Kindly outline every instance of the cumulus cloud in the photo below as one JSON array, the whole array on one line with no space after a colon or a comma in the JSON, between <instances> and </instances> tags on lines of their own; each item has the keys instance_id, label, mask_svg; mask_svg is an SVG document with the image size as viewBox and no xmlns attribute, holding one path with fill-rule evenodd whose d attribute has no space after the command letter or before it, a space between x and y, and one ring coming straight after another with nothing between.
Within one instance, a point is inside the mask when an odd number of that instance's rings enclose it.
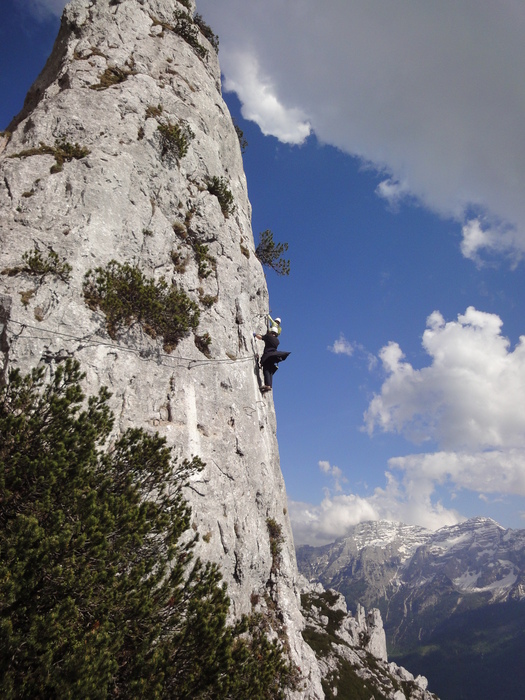
<instances>
[{"instance_id":1,"label":"cumulus cloud","mask_svg":"<svg viewBox=\"0 0 525 700\"><path fill-rule=\"evenodd\" d=\"M371 496L364 497L354 493L334 492L327 488L321 503L316 505L295 501L289 501L289 511L296 545L309 544L315 546L326 544L346 535L351 527L363 521L384 519L422 526L433 530L459 522L462 518L455 510L446 508L439 502L432 499L434 485L431 479L422 478L416 483L408 477L398 479L391 471L386 471L386 488L376 488Z\"/></svg>"},{"instance_id":2,"label":"cumulus cloud","mask_svg":"<svg viewBox=\"0 0 525 700\"><path fill-rule=\"evenodd\" d=\"M478 217L467 221L462 228L462 234L461 251L465 257L471 259L479 265L483 265L483 258L480 251L489 251L497 255L506 256L511 259L511 266L515 268L524 256L523 242L521 238L521 232L515 227L502 224L482 223Z\"/></svg>"},{"instance_id":3,"label":"cumulus cloud","mask_svg":"<svg viewBox=\"0 0 525 700\"><path fill-rule=\"evenodd\" d=\"M345 535L350 527L364 521L378 519L378 514L367 500L353 494L346 495L342 494L335 497L326 496L320 505L313 505L289 500L289 512L296 545L305 544L310 544L314 546L325 544Z\"/></svg>"},{"instance_id":4,"label":"cumulus cloud","mask_svg":"<svg viewBox=\"0 0 525 700\"><path fill-rule=\"evenodd\" d=\"M326 474L332 477L333 481L333 487L337 493L342 491L342 487L341 483L347 481L343 474L342 470L339 467L330 465L329 461L319 461L318 465L321 471Z\"/></svg>"},{"instance_id":5,"label":"cumulus cloud","mask_svg":"<svg viewBox=\"0 0 525 700\"><path fill-rule=\"evenodd\" d=\"M199 9L221 37L221 64L229 87L236 89L243 103L250 95L249 117L264 124L264 129L286 141L290 133L297 144L297 131L309 123L319 139L372 164L386 176L377 193L395 203L408 194L438 213L454 218L464 224L463 253L477 259L482 252L511 254L520 259L525 250L525 200L521 194L525 171L525 142L521 134L525 117L525 75L521 68L525 61L525 14L516 0L445 0L439 4L404 1L362 0L321 4L313 0L284 3L277 0L251 4L241 0L199 0ZM288 121L285 130L278 119L274 133L263 104L283 105ZM472 211L480 212L477 225L482 235L474 235Z\"/></svg>"},{"instance_id":6,"label":"cumulus cloud","mask_svg":"<svg viewBox=\"0 0 525 700\"><path fill-rule=\"evenodd\" d=\"M429 484L451 482L456 489L467 489L478 493L486 499L485 493L500 494L509 494L525 496L525 449L506 449L474 452L453 452L447 451L424 454L416 454L389 459L389 466L403 471L406 484L416 484L424 481Z\"/></svg>"},{"instance_id":7,"label":"cumulus cloud","mask_svg":"<svg viewBox=\"0 0 525 700\"><path fill-rule=\"evenodd\" d=\"M428 367L417 370L404 360L402 350L392 341L379 352L387 376L380 393L374 396L365 414L365 422L370 434L377 428L387 432L397 432L417 443L433 440L446 449L459 450L475 450L525 448L525 336L521 337L517 346L511 350L509 341L501 332L502 321L497 315L483 312L470 307L455 321L446 323L438 311L429 316L422 343L432 362Z\"/></svg>"},{"instance_id":8,"label":"cumulus cloud","mask_svg":"<svg viewBox=\"0 0 525 700\"><path fill-rule=\"evenodd\" d=\"M348 356L352 356L354 352L354 346L348 341L346 339L342 333L341 333L339 337L328 349L335 354L343 354Z\"/></svg>"},{"instance_id":9,"label":"cumulus cloud","mask_svg":"<svg viewBox=\"0 0 525 700\"><path fill-rule=\"evenodd\" d=\"M228 54L229 58L224 62L231 67L225 80L225 90L237 93L242 103L242 114L245 119L256 122L264 134L276 136L280 140L287 143L300 144L308 137L311 129L302 111L296 108L287 108L276 95L275 90L269 79L261 74L260 68L255 57L247 53L234 51Z\"/></svg>"},{"instance_id":10,"label":"cumulus cloud","mask_svg":"<svg viewBox=\"0 0 525 700\"><path fill-rule=\"evenodd\" d=\"M376 189L376 194L387 201L392 209L397 210L401 202L410 196L410 188L407 182L398 182L391 178L388 178L380 182Z\"/></svg>"},{"instance_id":11,"label":"cumulus cloud","mask_svg":"<svg viewBox=\"0 0 525 700\"><path fill-rule=\"evenodd\" d=\"M398 433L414 443L429 444L429 450L389 459L385 486L364 497L341 489L343 473L336 475L328 462L320 462L321 471L334 479L334 486L326 489L320 505L294 503L291 507L292 522L298 543L322 544L345 535L349 527L362 520L383 518L421 525L433 530L462 520L460 512L443 505L436 496L439 488L451 498L463 490L477 493L481 499L510 495L525 496L525 335L513 348L502 332L502 320L496 315L469 307L456 320L447 322L437 310L428 317L422 344L430 359L429 365L417 370L406 359L398 343L390 342L379 353L386 376L380 391L372 398L364 417L370 436L379 431Z\"/></svg>"}]
</instances>

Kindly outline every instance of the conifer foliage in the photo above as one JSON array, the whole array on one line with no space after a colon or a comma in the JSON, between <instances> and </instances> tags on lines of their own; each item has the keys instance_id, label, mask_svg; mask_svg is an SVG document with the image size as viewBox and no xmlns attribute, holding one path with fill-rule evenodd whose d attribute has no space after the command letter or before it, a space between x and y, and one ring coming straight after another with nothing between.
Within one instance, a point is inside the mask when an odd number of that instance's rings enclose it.
<instances>
[{"instance_id":1,"label":"conifer foliage","mask_svg":"<svg viewBox=\"0 0 525 700\"><path fill-rule=\"evenodd\" d=\"M110 448L106 443L113 424L106 388L85 402L80 385L82 375L77 361L67 360L46 383L41 369L25 377L13 370L6 385L0 391L0 696L5 700L50 698L95 700L109 698L233 698L280 698L284 688L294 683L292 670L280 646L269 640L257 624L245 619L233 626L226 625L229 601L218 567L191 557L195 539L188 536L191 513L181 491L190 473L204 466L198 458L176 465L162 437L129 428Z\"/></svg>"},{"instance_id":2,"label":"conifer foliage","mask_svg":"<svg viewBox=\"0 0 525 700\"><path fill-rule=\"evenodd\" d=\"M288 249L288 243L279 243L274 241L273 237L273 233L269 228L259 234L259 242L255 251L255 255L263 265L272 269L280 275L289 275L290 269L290 261L281 257Z\"/></svg>"}]
</instances>

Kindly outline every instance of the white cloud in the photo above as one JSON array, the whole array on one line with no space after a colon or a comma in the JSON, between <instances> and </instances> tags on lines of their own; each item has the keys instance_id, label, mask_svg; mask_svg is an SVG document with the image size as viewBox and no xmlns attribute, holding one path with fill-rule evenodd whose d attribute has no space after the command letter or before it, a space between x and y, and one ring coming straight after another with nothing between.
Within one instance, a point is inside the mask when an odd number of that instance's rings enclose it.
<instances>
[{"instance_id":1,"label":"white cloud","mask_svg":"<svg viewBox=\"0 0 525 700\"><path fill-rule=\"evenodd\" d=\"M380 392L373 397L365 414L365 423L371 435L377 430L400 433L413 442L437 444L440 450L389 458L385 487L375 489L372 495L364 497L343 491L344 473L326 461L319 463L321 470L335 480L331 490L326 488L320 505L294 503L290 511L297 543L322 544L345 535L349 527L363 520L385 518L435 529L458 522L463 518L456 510L445 507L436 497L438 486L453 500L462 490L477 493L482 500L510 495L525 497L525 335L513 349L502 331L502 320L496 315L469 308L454 321L446 322L437 310L428 317L422 343L431 360L428 366L417 369L407 362L399 345L392 341L379 352L386 376Z\"/></svg>"},{"instance_id":2,"label":"white cloud","mask_svg":"<svg viewBox=\"0 0 525 700\"><path fill-rule=\"evenodd\" d=\"M263 134L276 136L281 141L293 144L300 144L307 138L311 131L310 126L306 120L304 114L298 109L285 107L276 95L275 91L269 79L262 76L257 60L254 56L243 52L228 52L227 56L222 63L230 67L225 82L226 91L236 92L242 103L242 114L245 119L257 122Z\"/></svg>"},{"instance_id":3,"label":"white cloud","mask_svg":"<svg viewBox=\"0 0 525 700\"><path fill-rule=\"evenodd\" d=\"M293 501L289 501L289 511L296 545L305 544L318 545L325 544L345 535L350 527L362 521L378 519L378 514L366 500L352 494L348 495L341 494L333 498L327 495L320 505L312 505Z\"/></svg>"},{"instance_id":4,"label":"white cloud","mask_svg":"<svg viewBox=\"0 0 525 700\"><path fill-rule=\"evenodd\" d=\"M389 466L403 471L406 483L426 482L431 483L443 483L447 480L453 483L455 488L467 489L479 493L484 499L487 493L496 494L508 494L525 496L525 449L509 449L478 452L441 452L426 454L417 454L389 459Z\"/></svg>"},{"instance_id":5,"label":"white cloud","mask_svg":"<svg viewBox=\"0 0 525 700\"><path fill-rule=\"evenodd\" d=\"M410 195L410 188L406 182L400 182L396 181L391 178L389 178L381 182L380 182L376 189L376 194L386 200L392 209L397 209L402 201Z\"/></svg>"},{"instance_id":6,"label":"white cloud","mask_svg":"<svg viewBox=\"0 0 525 700\"><path fill-rule=\"evenodd\" d=\"M341 333L339 337L333 344L333 345L328 347L329 350L335 354L343 354L348 356L352 356L354 352L354 346L348 341L346 339L342 333Z\"/></svg>"},{"instance_id":7,"label":"white cloud","mask_svg":"<svg viewBox=\"0 0 525 700\"><path fill-rule=\"evenodd\" d=\"M352 493L332 492L326 488L322 503L315 505L293 501L289 501L289 511L296 545L307 544L317 546L331 542L346 535L351 527L363 521L384 519L422 526L433 530L459 522L462 518L456 511L446 508L440 503L432 500L434 485L431 479L425 478L416 481L405 477L401 482L390 472L386 472L386 485L384 489L377 487L371 496L365 497Z\"/></svg>"},{"instance_id":8,"label":"white cloud","mask_svg":"<svg viewBox=\"0 0 525 700\"><path fill-rule=\"evenodd\" d=\"M525 242L516 228L510 226L485 224L485 228L478 217L467 221L462 228L461 252L466 257L481 265L483 260L480 254L484 251L490 251L498 255L510 256L513 268L522 260L525 252Z\"/></svg>"},{"instance_id":9,"label":"white cloud","mask_svg":"<svg viewBox=\"0 0 525 700\"><path fill-rule=\"evenodd\" d=\"M342 488L341 483L347 481L343 474L342 470L336 466L331 466L328 461L319 461L318 465L321 471L327 475L331 476L333 480L334 484L333 488L334 488L336 492L341 492Z\"/></svg>"},{"instance_id":10,"label":"white cloud","mask_svg":"<svg viewBox=\"0 0 525 700\"><path fill-rule=\"evenodd\" d=\"M416 443L433 440L446 449L463 450L511 449L525 447L525 335L513 351L509 347L509 341L501 333L502 320L496 315L482 312L471 307L455 321L446 323L438 311L429 316L423 338L423 346L432 359L432 365L417 370L403 360L403 354L397 343L391 343L382 349L380 355L387 376L380 393L374 396L365 415L365 422L370 433L376 428L401 434Z\"/></svg>"},{"instance_id":11,"label":"white cloud","mask_svg":"<svg viewBox=\"0 0 525 700\"><path fill-rule=\"evenodd\" d=\"M484 251L521 256L525 250L525 199L521 194L525 175L525 141L522 134L525 117L525 41L525 13L517 0L444 0L440 3L415 3L408 0L350 0L325 4L310 0L288 3L272 0L262 3L249 3L244 0L199 0L199 10L221 38L221 66L231 87L235 83L242 101L251 95L250 118L260 121L266 131L284 139L309 122L318 138L364 160L386 174L379 193L398 202L401 196L408 193L435 211L465 223L463 250L468 257L478 257ZM272 100L286 106L287 126L272 128L272 119L255 105ZM478 222L481 234L477 236L470 223L472 210L481 212ZM264 90L252 90L262 75ZM250 71L243 67L249 57Z\"/></svg>"}]
</instances>

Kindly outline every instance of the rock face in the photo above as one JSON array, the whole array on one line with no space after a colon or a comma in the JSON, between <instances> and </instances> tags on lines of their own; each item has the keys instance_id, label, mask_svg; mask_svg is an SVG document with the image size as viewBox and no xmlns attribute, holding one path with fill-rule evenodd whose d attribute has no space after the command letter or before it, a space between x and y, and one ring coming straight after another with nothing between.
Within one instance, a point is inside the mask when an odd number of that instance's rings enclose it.
<instances>
[{"instance_id":1,"label":"rock face","mask_svg":"<svg viewBox=\"0 0 525 700\"><path fill-rule=\"evenodd\" d=\"M12 367L25 372L43 364L51 374L62 359L72 356L80 361L88 395L105 385L111 389L116 434L133 425L161 434L180 460L197 454L207 466L192 478L186 494L193 508L194 527L201 535L196 554L219 563L231 597L233 617L256 610L266 615L274 632L286 645L304 680L295 698L324 698L320 665L301 633L305 625L300 603L300 585L276 438L276 418L271 395L262 395L252 332L264 330L269 297L262 267L255 256L250 209L238 137L220 91L220 74L213 32L194 19L194 0L75 0L66 7L53 53L27 97L24 108L0 138L0 383ZM122 312L127 302L155 289L180 300L172 325L157 324L157 317ZM359 620L347 624L348 643L360 640L350 635L352 624L368 636L369 652L385 656L380 620L361 611ZM133 296L119 288L103 312L102 297L123 278L135 280Z\"/></svg>"},{"instance_id":2,"label":"rock face","mask_svg":"<svg viewBox=\"0 0 525 700\"><path fill-rule=\"evenodd\" d=\"M378 697L390 700L436 700L436 696L427 691L427 679L421 676L415 677L405 669L387 661L386 640L381 617L377 609L366 614L362 606L357 606L356 616L348 614L347 607L343 596L332 589L326 590L318 584L305 586L302 597L303 608L306 620L304 636L317 654L323 678L322 684L327 698L367 698Z\"/></svg>"},{"instance_id":3,"label":"rock face","mask_svg":"<svg viewBox=\"0 0 525 700\"><path fill-rule=\"evenodd\" d=\"M228 586L234 615L250 612L254 600L264 610L268 599L277 604L279 633L287 637L294 657L306 675L310 697L323 697L314 655L302 639L295 557L276 439L276 419L272 399L260 395L252 332L263 329L269 301L263 270L254 253L251 213L238 138L220 91L220 72L215 49L193 25L178 27L175 12L193 14L194 6L165 0L75 1L66 8L53 54L28 96L23 111L7 129L12 134L0 157L0 271L0 346L3 370L17 366L25 372L43 361L52 369L63 356L74 355L81 363L89 393L109 385L118 431L135 425L161 433L180 458L198 455L207 465L193 480L187 493L201 537L198 554L219 563ZM139 267L145 278L176 283L200 309L200 325L168 353L162 337L153 338L137 323L108 335L105 315L87 305L83 293L84 274L113 261ZM276 567L270 549L269 519L280 527L283 543ZM171 126L182 135L184 148L170 152L163 135ZM219 197L208 190L213 177L219 185Z\"/></svg>"}]
</instances>

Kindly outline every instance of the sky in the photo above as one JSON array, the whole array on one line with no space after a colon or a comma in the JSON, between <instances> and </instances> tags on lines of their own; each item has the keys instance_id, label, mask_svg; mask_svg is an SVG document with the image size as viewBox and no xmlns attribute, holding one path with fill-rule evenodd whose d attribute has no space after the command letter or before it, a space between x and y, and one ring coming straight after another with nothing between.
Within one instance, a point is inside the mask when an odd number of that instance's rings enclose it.
<instances>
[{"instance_id":1,"label":"sky","mask_svg":"<svg viewBox=\"0 0 525 700\"><path fill-rule=\"evenodd\" d=\"M407 0L267 0L263 4L241 0L199 0L197 9L220 39L219 57L223 74L223 96L248 143L244 156L255 236L269 228L277 241L289 243L290 276L267 272L272 315L282 317L281 349L292 352L273 380L280 454L296 544L323 544L345 535L350 527L364 520L389 519L434 529L477 516L491 517L505 527L525 528L525 196L525 8L521 0L443 0L438 4ZM26 91L43 66L57 31L63 0L4 0L0 37L0 130L20 110Z\"/></svg>"}]
</instances>

